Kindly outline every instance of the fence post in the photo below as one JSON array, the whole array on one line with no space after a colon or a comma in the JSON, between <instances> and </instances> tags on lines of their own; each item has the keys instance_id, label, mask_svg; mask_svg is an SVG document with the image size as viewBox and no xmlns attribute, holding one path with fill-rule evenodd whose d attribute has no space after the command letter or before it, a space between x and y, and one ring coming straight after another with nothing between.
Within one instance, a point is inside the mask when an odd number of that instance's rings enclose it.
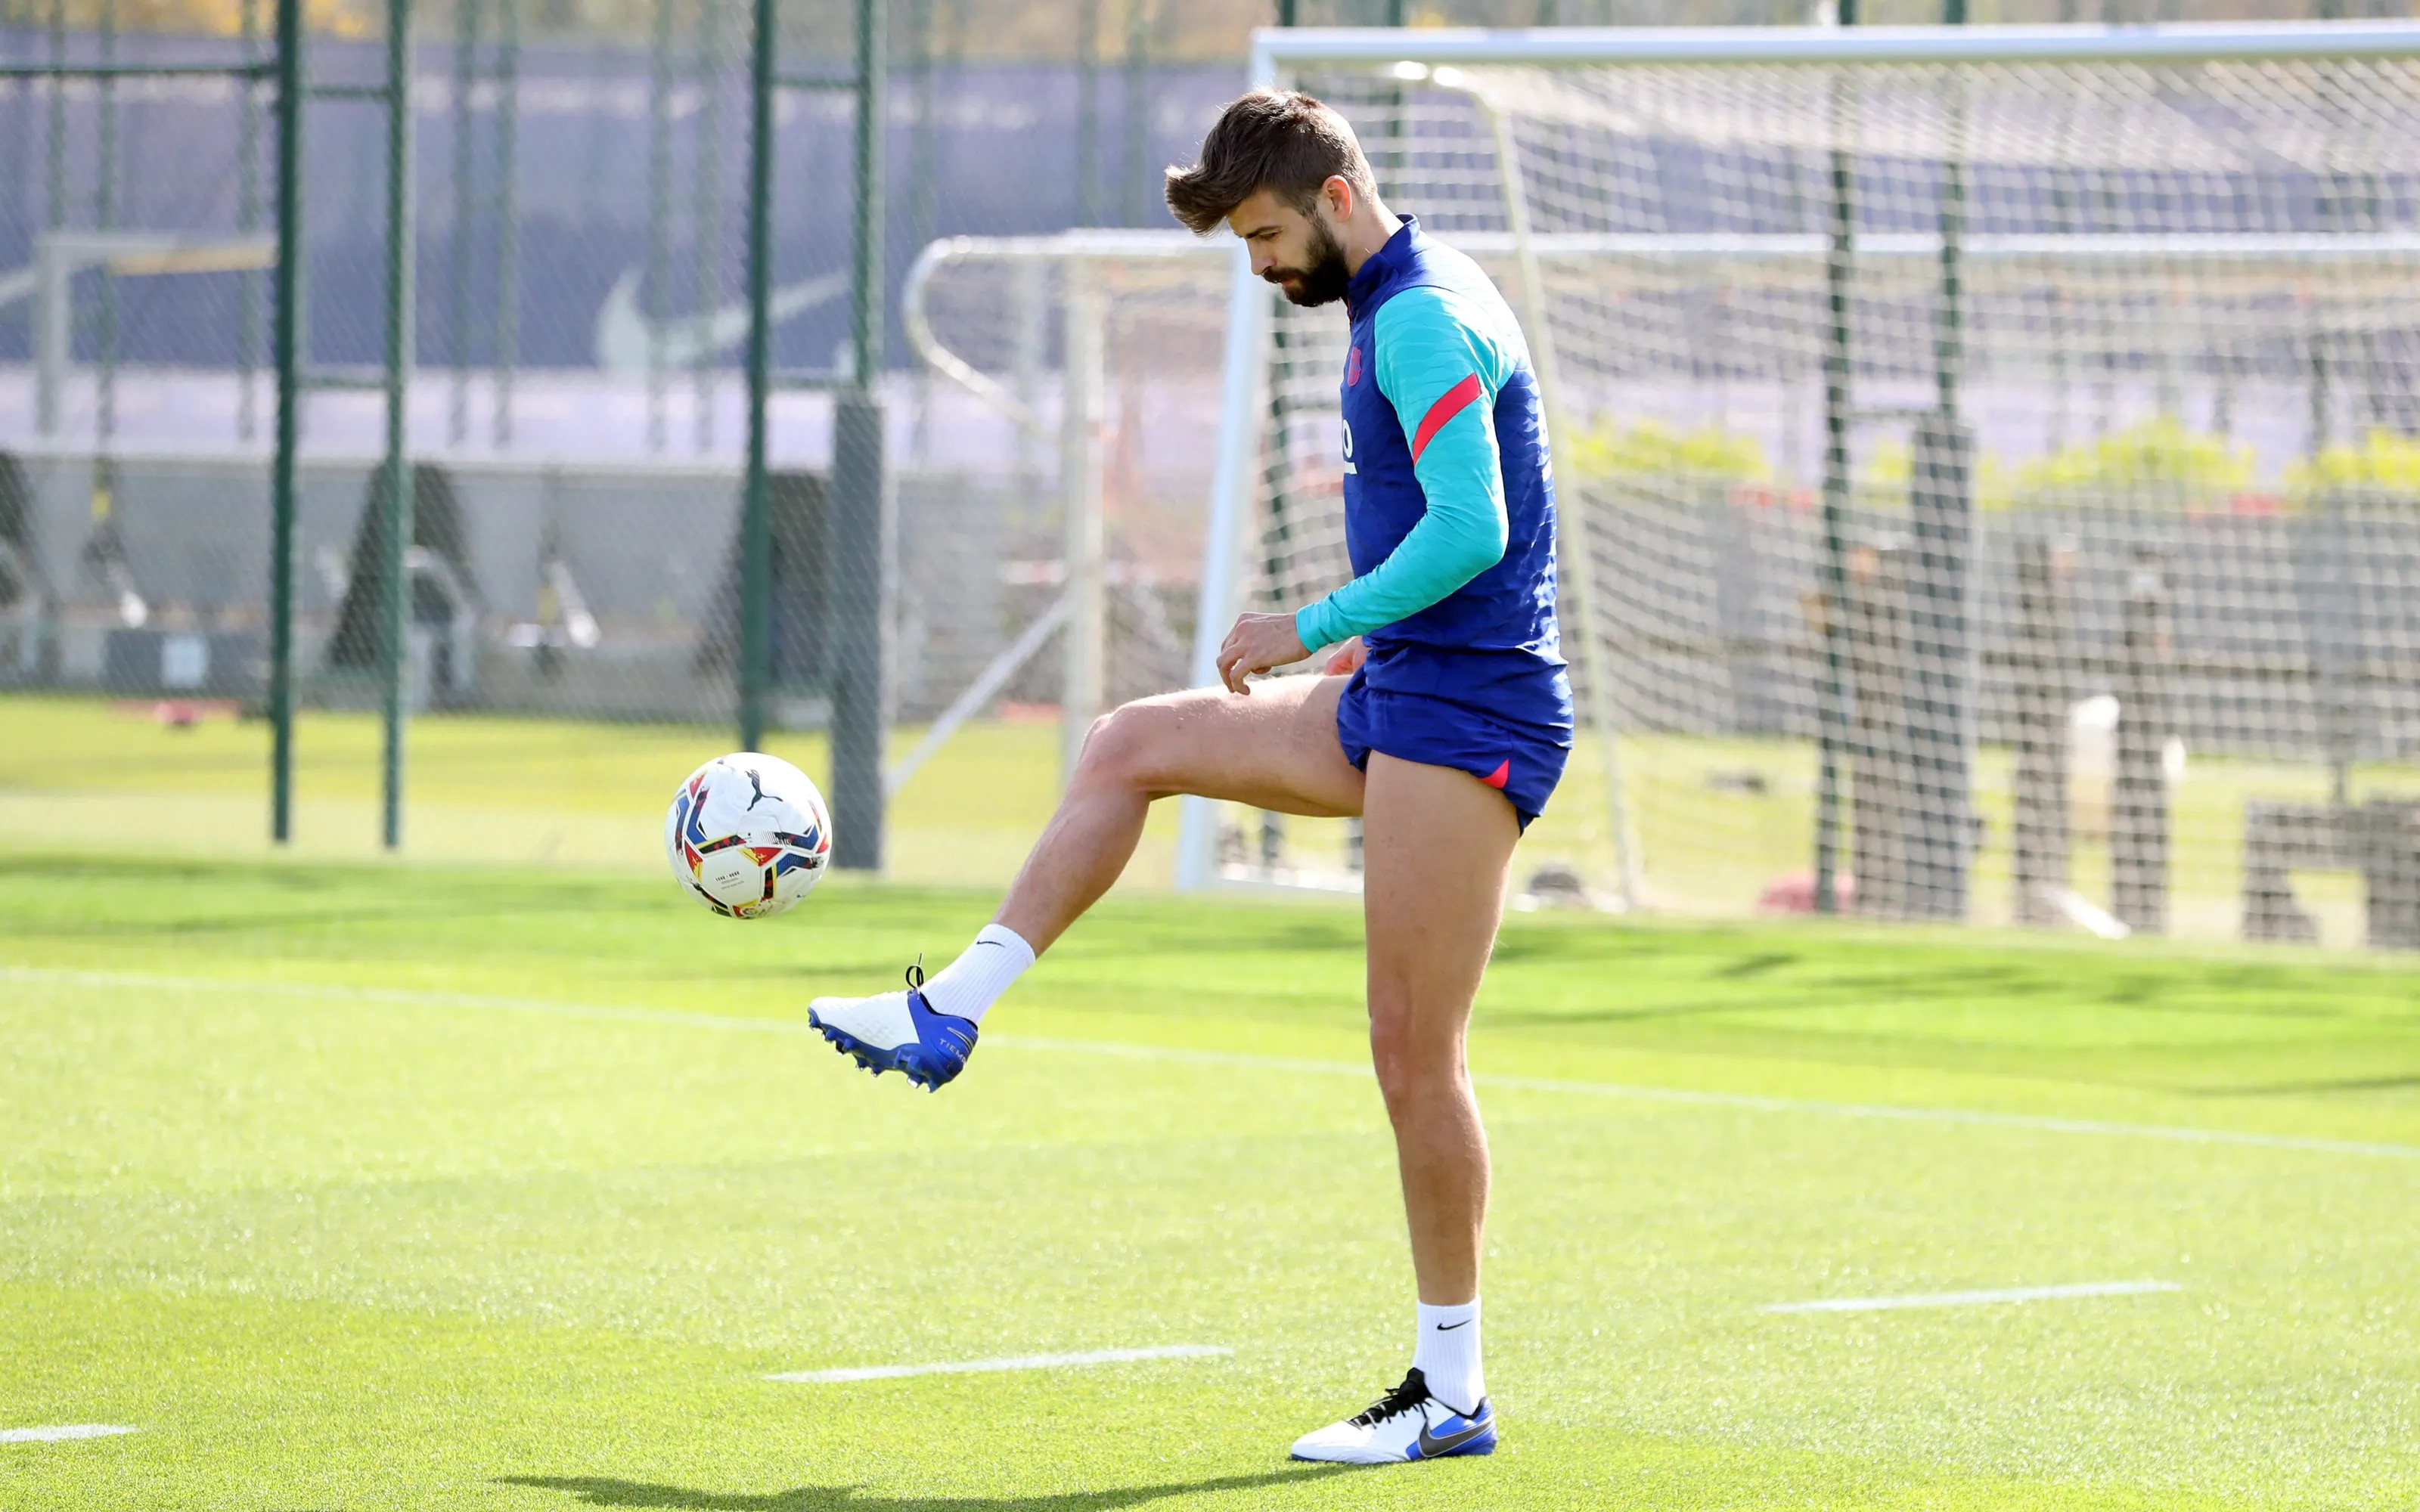
<instances>
[{"instance_id":1,"label":"fence post","mask_svg":"<svg viewBox=\"0 0 2420 1512\"><path fill-rule=\"evenodd\" d=\"M885 466L885 413L877 392L882 365L886 279L883 242L886 19L885 0L857 0L854 224L852 253L852 367L850 386L835 398L832 552L835 671L831 724L835 864L843 868L878 871L883 864L885 801L881 774L887 723L888 498Z\"/></svg>"},{"instance_id":2,"label":"fence post","mask_svg":"<svg viewBox=\"0 0 2420 1512\"><path fill-rule=\"evenodd\" d=\"M2012 662L2016 719L2011 916L2018 924L2051 926L2063 917L2049 896L2069 885L2069 830L2067 723L2071 697L2068 680L2068 609L2064 581L2065 555L2044 537L2028 535L2016 543L2017 626Z\"/></svg>"},{"instance_id":3,"label":"fence post","mask_svg":"<svg viewBox=\"0 0 2420 1512\"><path fill-rule=\"evenodd\" d=\"M1857 548L1851 557L1847 597L1840 612L1853 695L1848 740L1853 911L1865 916L1895 918L1908 917L1908 813L1913 798L1904 730L1912 679L1908 669L1907 549L1900 546Z\"/></svg>"},{"instance_id":4,"label":"fence post","mask_svg":"<svg viewBox=\"0 0 2420 1512\"><path fill-rule=\"evenodd\" d=\"M1916 430L1911 494L1912 546L1907 595L1907 700L1900 721L1910 780L1902 823L1906 861L1904 913L1911 918L1962 919L1967 914L1972 853L1971 767L1972 648L1968 600L1974 538L1970 461L1973 446L1970 428L1952 417L1929 417Z\"/></svg>"},{"instance_id":5,"label":"fence post","mask_svg":"<svg viewBox=\"0 0 2420 1512\"><path fill-rule=\"evenodd\" d=\"M411 601L412 483L406 461L409 387L413 360L414 264L415 250L411 30L411 0L388 0L385 85L387 190L383 392L386 498L382 654L382 843L388 851L400 847Z\"/></svg>"},{"instance_id":6,"label":"fence post","mask_svg":"<svg viewBox=\"0 0 2420 1512\"><path fill-rule=\"evenodd\" d=\"M1854 101L1838 77L1831 82L1830 233L1825 267L1827 319L1823 349L1825 459L1822 489L1821 600L1823 610L1818 713L1819 770L1816 822L1813 907L1819 915L1838 913L1838 859L1839 851L1841 767L1852 737L1847 551L1847 518L1851 501L1850 436L1853 422L1851 308L1855 269L1854 162L1848 146L1855 122ZM1840 0L1838 14L1843 27L1856 23L1855 0Z\"/></svg>"},{"instance_id":7,"label":"fence post","mask_svg":"<svg viewBox=\"0 0 2420 1512\"><path fill-rule=\"evenodd\" d=\"M885 412L878 397L862 391L847 391L836 396L831 539L833 658L831 740L835 834L834 865L876 872L883 866L885 805L881 775L886 719L884 602Z\"/></svg>"},{"instance_id":8,"label":"fence post","mask_svg":"<svg viewBox=\"0 0 2420 1512\"><path fill-rule=\"evenodd\" d=\"M2112 914L2137 933L2163 933L2166 928L2169 808L2164 752L2171 731L2172 627L2164 564L2155 552L2137 550L2124 610L2119 684L2120 714L2118 727L2110 829Z\"/></svg>"},{"instance_id":9,"label":"fence post","mask_svg":"<svg viewBox=\"0 0 2420 1512\"><path fill-rule=\"evenodd\" d=\"M276 233L277 254L273 284L276 407L271 478L271 657L269 698L272 728L271 834L277 843L290 843L294 748L293 647L296 456L300 416L299 266L302 251L302 0L278 0L276 17L276 99L277 125Z\"/></svg>"},{"instance_id":10,"label":"fence post","mask_svg":"<svg viewBox=\"0 0 2420 1512\"><path fill-rule=\"evenodd\" d=\"M747 256L750 319L747 353L748 419L738 561L740 619L737 652L738 740L743 750L762 748L770 666L769 615L771 539L767 454L770 369L770 259L774 92L777 48L775 0L755 0L751 76L751 146ZM650 393L659 381L651 359Z\"/></svg>"}]
</instances>

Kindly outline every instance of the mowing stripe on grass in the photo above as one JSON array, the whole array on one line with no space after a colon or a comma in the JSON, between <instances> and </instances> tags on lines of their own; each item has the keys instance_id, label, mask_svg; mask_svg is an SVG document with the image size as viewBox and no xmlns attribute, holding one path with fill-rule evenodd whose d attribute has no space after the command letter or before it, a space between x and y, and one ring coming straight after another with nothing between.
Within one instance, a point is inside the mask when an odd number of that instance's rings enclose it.
<instances>
[{"instance_id":1,"label":"mowing stripe on grass","mask_svg":"<svg viewBox=\"0 0 2420 1512\"><path fill-rule=\"evenodd\" d=\"M1481 1087L1546 1093L1593 1096L1782 1113L1967 1125L2194 1144L2420 1160L2420 1145L2413 1145L1929 1106L1900 1106L1480 1072L1471 1079ZM0 965L0 980L300 996L421 1007L535 1013L563 1017L808 1037L817 1033L802 1022L504 996L230 978L194 978L9 965ZM1004 1048L1368 1078L1372 1070L1364 1063L994 1033L983 1042Z\"/></svg>"},{"instance_id":2,"label":"mowing stripe on grass","mask_svg":"<svg viewBox=\"0 0 2420 1512\"><path fill-rule=\"evenodd\" d=\"M134 1427L85 1424L0 1429L0 1443L54 1443L131 1434L138 1431Z\"/></svg>"},{"instance_id":3,"label":"mowing stripe on grass","mask_svg":"<svg viewBox=\"0 0 2420 1512\"><path fill-rule=\"evenodd\" d=\"M2028 1303L2042 1300L2133 1295L2180 1291L2181 1286L2173 1282L2142 1280L2086 1283L1855 1299L1830 1299L1761 1305L1759 1312L1778 1314L1857 1312Z\"/></svg>"},{"instance_id":4,"label":"mowing stripe on grass","mask_svg":"<svg viewBox=\"0 0 2420 1512\"><path fill-rule=\"evenodd\" d=\"M1160 1359L1228 1356L1233 1351L1224 1346L1175 1345L1159 1347L997 1358L951 1363L849 1367L768 1375L768 1381L797 1383L829 1383L938 1374L977 1373L1059 1368Z\"/></svg>"}]
</instances>

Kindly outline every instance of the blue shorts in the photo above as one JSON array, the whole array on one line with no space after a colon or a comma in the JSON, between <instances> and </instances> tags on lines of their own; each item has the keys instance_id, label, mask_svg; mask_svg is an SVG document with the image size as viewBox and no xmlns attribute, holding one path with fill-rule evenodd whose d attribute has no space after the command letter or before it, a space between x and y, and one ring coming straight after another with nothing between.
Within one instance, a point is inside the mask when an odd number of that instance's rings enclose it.
<instances>
[{"instance_id":1,"label":"blue shorts","mask_svg":"<svg viewBox=\"0 0 2420 1512\"><path fill-rule=\"evenodd\" d=\"M1339 737L1347 760L1363 771L1373 749L1404 761L1466 772L1506 794L1524 830L1542 811L1562 775L1570 751L1570 732L1501 721L1459 703L1427 695L1377 689L1368 686L1365 671L1357 671L1340 697L1337 717Z\"/></svg>"}]
</instances>

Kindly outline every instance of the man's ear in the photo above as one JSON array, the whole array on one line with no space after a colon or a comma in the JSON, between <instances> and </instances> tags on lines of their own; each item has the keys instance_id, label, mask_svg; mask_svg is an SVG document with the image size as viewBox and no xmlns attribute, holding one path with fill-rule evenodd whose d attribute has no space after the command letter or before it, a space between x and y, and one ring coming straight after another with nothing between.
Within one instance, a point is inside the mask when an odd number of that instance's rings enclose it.
<instances>
[{"instance_id":1,"label":"man's ear","mask_svg":"<svg viewBox=\"0 0 2420 1512\"><path fill-rule=\"evenodd\" d=\"M1322 196L1339 222L1349 220L1354 207L1354 192L1350 181L1342 175L1334 175L1326 179L1320 188Z\"/></svg>"}]
</instances>

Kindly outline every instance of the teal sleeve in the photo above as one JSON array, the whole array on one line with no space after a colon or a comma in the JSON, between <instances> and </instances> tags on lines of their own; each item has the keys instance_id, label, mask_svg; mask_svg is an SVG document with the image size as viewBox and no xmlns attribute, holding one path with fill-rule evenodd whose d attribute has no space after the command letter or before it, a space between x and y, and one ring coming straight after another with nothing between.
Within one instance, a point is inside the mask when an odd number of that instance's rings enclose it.
<instances>
[{"instance_id":1,"label":"teal sleeve","mask_svg":"<svg viewBox=\"0 0 2420 1512\"><path fill-rule=\"evenodd\" d=\"M1511 368L1501 346L1485 332L1483 311L1445 290L1420 287L1404 291L1383 305L1375 319L1373 364L1379 388L1392 405L1415 455L1414 470L1426 505L1421 518L1380 564L1296 613L1296 630L1305 647L1315 650L1398 621L1437 603L1503 558L1509 532L1501 468L1493 424L1493 403ZM1450 414L1422 440L1423 423L1442 405ZM1476 379L1475 396L1465 385Z\"/></svg>"}]
</instances>

